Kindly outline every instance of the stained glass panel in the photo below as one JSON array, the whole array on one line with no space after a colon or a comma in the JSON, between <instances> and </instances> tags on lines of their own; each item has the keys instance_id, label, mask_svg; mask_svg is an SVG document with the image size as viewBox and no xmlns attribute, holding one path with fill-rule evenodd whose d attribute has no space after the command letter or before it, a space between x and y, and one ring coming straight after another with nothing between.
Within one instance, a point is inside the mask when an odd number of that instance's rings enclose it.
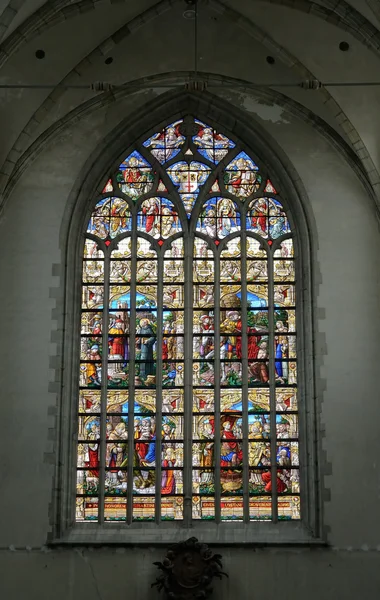
<instances>
[{"instance_id":1,"label":"stained glass panel","mask_svg":"<svg viewBox=\"0 0 380 600\"><path fill-rule=\"evenodd\" d=\"M266 183L266 185L264 189L264 192L270 194L276 194L278 193L272 183L270 179L268 179Z\"/></svg>"},{"instance_id":2,"label":"stained glass panel","mask_svg":"<svg viewBox=\"0 0 380 600\"><path fill-rule=\"evenodd\" d=\"M130 231L131 227L131 215L128 203L120 198L115 197L106 198L97 203L91 217L87 230L88 233L91 233L104 240L108 236L114 238L119 234Z\"/></svg>"},{"instance_id":3,"label":"stained glass panel","mask_svg":"<svg viewBox=\"0 0 380 600\"><path fill-rule=\"evenodd\" d=\"M142 202L137 218L137 229L146 233L155 238L167 238L182 230L177 211L171 201L162 197L151 197Z\"/></svg>"},{"instance_id":4,"label":"stained glass panel","mask_svg":"<svg viewBox=\"0 0 380 600\"><path fill-rule=\"evenodd\" d=\"M197 199L197 194L193 193L194 194L185 193L184 194L180 194L180 197L184 206L186 213L189 219L191 216L192 210L194 206Z\"/></svg>"},{"instance_id":5,"label":"stained glass panel","mask_svg":"<svg viewBox=\"0 0 380 600\"><path fill-rule=\"evenodd\" d=\"M197 147L200 154L205 158L217 164L227 155L230 149L235 147L235 144L224 135L218 132L201 121L195 120L195 122L199 127L197 134L192 137L193 142Z\"/></svg>"},{"instance_id":6,"label":"stained glass panel","mask_svg":"<svg viewBox=\"0 0 380 600\"><path fill-rule=\"evenodd\" d=\"M241 199L247 198L259 190L262 179L258 167L250 157L244 152L240 152L227 166L224 172L224 183L227 191Z\"/></svg>"},{"instance_id":7,"label":"stained glass panel","mask_svg":"<svg viewBox=\"0 0 380 600\"><path fill-rule=\"evenodd\" d=\"M197 230L212 238L224 238L230 234L240 230L240 214L235 203L230 198L210 198L203 206L197 224Z\"/></svg>"},{"instance_id":8,"label":"stained glass panel","mask_svg":"<svg viewBox=\"0 0 380 600\"><path fill-rule=\"evenodd\" d=\"M120 165L119 170L116 176L120 190L134 200L147 193L153 188L154 175L151 165L145 160L139 152L133 151Z\"/></svg>"},{"instance_id":9,"label":"stained glass panel","mask_svg":"<svg viewBox=\"0 0 380 600\"><path fill-rule=\"evenodd\" d=\"M113 191L113 187L112 180L110 179L108 179L105 186L104 187L102 191L104 193L108 193Z\"/></svg>"},{"instance_id":10,"label":"stained glass panel","mask_svg":"<svg viewBox=\"0 0 380 600\"><path fill-rule=\"evenodd\" d=\"M81 316L78 349L78 420L76 494L76 520L82 522L159 523L163 521L215 521L219 523L300 519L300 450L298 410L302 400L297 391L296 259L290 221L271 179L262 180L259 165L224 134L201 121L184 118L162 128L130 153L108 180L90 215L83 251ZM185 496L192 498L191 507L183 501Z\"/></svg>"},{"instance_id":11,"label":"stained glass panel","mask_svg":"<svg viewBox=\"0 0 380 600\"><path fill-rule=\"evenodd\" d=\"M174 185L177 187L179 195L185 208L186 213L190 218L192 209L194 205L201 187L204 184L211 172L210 168L202 163L193 161L189 163L184 161L180 161L169 167L168 166L167 172Z\"/></svg>"},{"instance_id":12,"label":"stained glass panel","mask_svg":"<svg viewBox=\"0 0 380 600\"><path fill-rule=\"evenodd\" d=\"M180 147L184 144L185 138L180 132L180 126L183 120L179 120L166 127L161 131L156 133L144 142L144 146L150 149L152 154L161 164L173 158L180 152Z\"/></svg>"}]
</instances>

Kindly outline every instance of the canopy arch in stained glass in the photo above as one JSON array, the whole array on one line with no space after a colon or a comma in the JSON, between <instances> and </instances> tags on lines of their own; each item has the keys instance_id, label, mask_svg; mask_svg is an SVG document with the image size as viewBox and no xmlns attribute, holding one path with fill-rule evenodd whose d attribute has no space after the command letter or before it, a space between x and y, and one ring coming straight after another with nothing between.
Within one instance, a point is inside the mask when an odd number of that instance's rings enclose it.
<instances>
[{"instance_id":1,"label":"canopy arch in stained glass","mask_svg":"<svg viewBox=\"0 0 380 600\"><path fill-rule=\"evenodd\" d=\"M230 522L245 524L264 521L268 527L282 520L299 521L301 517L300 449L298 408L301 401L298 390L296 257L293 229L273 174L267 172L238 142L201 120L186 116L156 131L122 161L105 185L102 196L94 200L83 251L81 323L79 365L76 522L81 523L160 524L167 520L195 527L201 520L227 527Z\"/></svg>"}]
</instances>

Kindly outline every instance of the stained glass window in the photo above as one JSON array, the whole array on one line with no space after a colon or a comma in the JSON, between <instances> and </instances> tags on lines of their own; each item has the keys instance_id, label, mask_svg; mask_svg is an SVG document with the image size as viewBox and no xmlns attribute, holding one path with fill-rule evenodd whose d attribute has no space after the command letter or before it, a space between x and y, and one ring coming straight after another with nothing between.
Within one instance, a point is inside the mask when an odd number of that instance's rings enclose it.
<instances>
[{"instance_id":1,"label":"stained glass window","mask_svg":"<svg viewBox=\"0 0 380 600\"><path fill-rule=\"evenodd\" d=\"M95 199L87 227L83 256L79 381L76 521L97 523L182 521L187 525L205 520L217 523L290 520L300 520L300 498L297 373L296 268L293 234L278 184L271 181L271 174L233 140L202 121L188 116L164 127L137 146L105 181L102 194Z\"/></svg>"}]
</instances>

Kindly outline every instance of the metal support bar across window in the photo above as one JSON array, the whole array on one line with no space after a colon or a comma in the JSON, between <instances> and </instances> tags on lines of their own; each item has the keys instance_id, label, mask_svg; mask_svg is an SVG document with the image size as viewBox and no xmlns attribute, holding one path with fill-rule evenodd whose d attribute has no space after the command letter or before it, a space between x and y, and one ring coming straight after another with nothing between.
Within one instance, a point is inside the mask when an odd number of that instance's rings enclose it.
<instances>
[{"instance_id":1,"label":"metal support bar across window","mask_svg":"<svg viewBox=\"0 0 380 600\"><path fill-rule=\"evenodd\" d=\"M191 115L171 123L135 147L109 179L94 206L87 228L83 257L78 410L76 522L84 524L165 527L167 521L189 529L205 522L228 528L231 522L249 527L261 521L269 528L281 521L301 522L302 517L300 461L298 413L297 336L295 247L289 214L285 211L278 185L264 167L235 141Z\"/></svg>"}]
</instances>

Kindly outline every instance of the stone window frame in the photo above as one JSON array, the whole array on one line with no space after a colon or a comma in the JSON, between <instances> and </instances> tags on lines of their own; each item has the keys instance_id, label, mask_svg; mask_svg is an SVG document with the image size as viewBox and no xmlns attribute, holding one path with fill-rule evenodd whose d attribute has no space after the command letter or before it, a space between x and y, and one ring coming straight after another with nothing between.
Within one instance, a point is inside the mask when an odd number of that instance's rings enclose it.
<instances>
[{"instance_id":1,"label":"stone window frame","mask_svg":"<svg viewBox=\"0 0 380 600\"><path fill-rule=\"evenodd\" d=\"M74 186L68 202L67 234L64 246L66 256L63 358L59 431L59 448L53 498L53 530L50 537L53 544L166 544L193 536L210 544L323 544L318 464L319 444L314 375L314 333L312 247L307 212L308 200L299 177L294 168L277 144L262 127L239 110L207 93L200 95L195 93L175 92L164 98L157 99L127 119L122 126L110 133L84 167ZM187 528L180 522L116 524L75 523L75 481L77 393L77 366L79 362L79 350L78 337L80 313L82 254L86 223L93 207L94 197L101 192L111 171L140 143L155 132L189 113L239 141L240 148L266 167L274 184L280 186L284 209L290 211L294 221L293 234L296 251L297 294L298 300L298 358L299 396L303 398L299 408L301 483L301 521L230 523L199 522Z\"/></svg>"}]
</instances>

